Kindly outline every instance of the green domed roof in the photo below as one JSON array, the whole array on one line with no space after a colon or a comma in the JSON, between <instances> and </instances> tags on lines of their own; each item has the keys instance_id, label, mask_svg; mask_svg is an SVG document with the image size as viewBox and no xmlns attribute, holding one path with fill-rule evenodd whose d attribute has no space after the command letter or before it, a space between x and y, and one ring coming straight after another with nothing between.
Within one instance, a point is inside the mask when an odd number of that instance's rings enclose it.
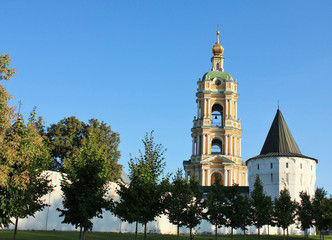
<instances>
[{"instance_id":1,"label":"green domed roof","mask_svg":"<svg viewBox=\"0 0 332 240\"><path fill-rule=\"evenodd\" d=\"M203 79L203 80L208 79L214 79L216 77L220 79L222 79L226 81L233 81L233 78L229 73L220 71L216 70L218 71L211 71L204 74Z\"/></svg>"}]
</instances>

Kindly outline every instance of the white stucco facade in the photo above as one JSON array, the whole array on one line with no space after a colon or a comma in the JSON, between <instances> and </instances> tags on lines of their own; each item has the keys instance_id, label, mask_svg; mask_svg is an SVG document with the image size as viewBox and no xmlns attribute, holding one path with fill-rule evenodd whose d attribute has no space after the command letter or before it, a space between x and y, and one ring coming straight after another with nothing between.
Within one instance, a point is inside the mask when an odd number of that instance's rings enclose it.
<instances>
[{"instance_id":1,"label":"white stucco facade","mask_svg":"<svg viewBox=\"0 0 332 240\"><path fill-rule=\"evenodd\" d=\"M59 217L60 212L55 209L62 208L62 193L60 185L61 178L61 174L57 172L53 172L49 171L48 173L52 180L52 185L55 186L53 191L44 197L46 201L50 206L45 208L43 211L36 213L34 217L30 217L19 220L18 229L21 230L67 231L77 231L73 225L60 223L63 221L63 217ZM122 222L119 218L115 217L111 212L104 212L102 219L97 218L93 219L93 227L92 231L108 232L131 233L135 233L135 224L130 224L126 222ZM148 233L172 234L176 234L176 226L169 222L167 216L163 215L152 222L148 223ZM197 226L194 230L198 234L214 234L214 226L207 221L203 220L201 224ZM118 197L116 193L117 183L110 183L110 197L117 199ZM294 225L289 228L289 234L304 234ZM231 234L231 228L223 227L217 230L219 234ZM275 227L270 227L269 234L282 234L282 229ZM249 226L247 233L250 234L257 234L257 229L253 226ZM189 234L189 229L182 227L180 229L180 233ZM265 226L261 229L261 233L267 234L269 229ZM239 229L234 229L234 234L243 234L243 231ZM139 232L143 232L144 230L142 225L139 225ZM14 225L10 225L10 229L14 229Z\"/></svg>"},{"instance_id":2,"label":"white stucco facade","mask_svg":"<svg viewBox=\"0 0 332 240\"><path fill-rule=\"evenodd\" d=\"M266 194L272 197L272 199L279 197L279 192L285 188L289 190L291 197L297 201L300 201L299 194L302 190L308 193L312 196L314 195L316 178L316 161L310 158L294 157L281 157L266 157L250 159L247 163L248 167L248 178L250 193L253 189L254 183L257 175L260 177Z\"/></svg>"}]
</instances>

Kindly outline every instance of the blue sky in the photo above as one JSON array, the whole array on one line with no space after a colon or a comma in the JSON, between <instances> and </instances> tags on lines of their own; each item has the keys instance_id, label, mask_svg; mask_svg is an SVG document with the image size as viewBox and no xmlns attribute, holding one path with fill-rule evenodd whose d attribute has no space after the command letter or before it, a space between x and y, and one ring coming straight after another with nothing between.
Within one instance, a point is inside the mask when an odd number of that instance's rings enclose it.
<instances>
[{"instance_id":1,"label":"blue sky","mask_svg":"<svg viewBox=\"0 0 332 240\"><path fill-rule=\"evenodd\" d=\"M126 168L130 153L137 155L145 133L155 129L155 139L166 147L166 172L173 172L178 168L182 168L182 161L189 159L191 152L191 140L190 131L196 110L195 97L198 78L211 69L211 49L216 40L215 34L218 23L221 31L221 43L225 49L225 71L238 79L240 96L238 114L242 122L242 155L244 160L259 154L277 109L278 101L284 117L302 153L318 159L317 174L317 184L332 193L331 173L332 97L331 91L332 61L332 2L328 0L312 1L248 1L50 1L0 0L0 19L1 23L0 54L8 53L12 58L12 65L19 71L8 85L8 90L14 97L12 104L17 105L19 100L23 101L22 112L26 118L33 107L37 105L37 113L43 116L47 124L56 123L65 117L75 116L84 122L93 117L106 122L121 136L120 148L122 155L120 161Z\"/></svg>"}]
</instances>

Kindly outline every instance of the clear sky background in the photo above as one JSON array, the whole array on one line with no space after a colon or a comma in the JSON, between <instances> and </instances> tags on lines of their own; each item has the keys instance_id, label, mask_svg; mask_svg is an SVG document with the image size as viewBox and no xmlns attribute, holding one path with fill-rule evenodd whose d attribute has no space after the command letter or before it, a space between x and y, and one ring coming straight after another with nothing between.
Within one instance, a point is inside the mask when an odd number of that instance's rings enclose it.
<instances>
[{"instance_id":1,"label":"clear sky background","mask_svg":"<svg viewBox=\"0 0 332 240\"><path fill-rule=\"evenodd\" d=\"M10 93L14 96L12 104L17 106L20 99L23 103L22 112L26 119L33 108L37 105L37 113L43 116L47 125L58 122L65 117L74 116L85 122L92 117L102 120L111 125L113 130L120 133L121 164L128 170L127 162L131 153L136 157L145 133L155 129L155 139L168 149L165 156L167 161L166 172L173 172L182 167L182 161L191 158L191 128L196 109L195 96L198 78L211 69L211 49L216 40L216 28L219 23L221 34L221 43L225 50L225 71L238 79L239 87L238 115L242 122L242 155L244 161L259 154L276 112L279 101L281 111L302 153L318 159L316 185L323 187L332 195L332 139L332 13L332 0L311 1L307 0L251 1L105 1L52 1L0 0L0 19L1 25L0 54L8 53L12 58L12 66L19 71L10 83L6 84Z\"/></svg>"}]
</instances>

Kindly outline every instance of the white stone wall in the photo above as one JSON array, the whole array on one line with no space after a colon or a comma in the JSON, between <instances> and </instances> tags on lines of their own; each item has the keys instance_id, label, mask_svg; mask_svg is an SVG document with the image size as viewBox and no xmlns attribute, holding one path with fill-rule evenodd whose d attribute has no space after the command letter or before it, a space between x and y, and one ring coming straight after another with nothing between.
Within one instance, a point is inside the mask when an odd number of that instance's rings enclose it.
<instances>
[{"instance_id":1,"label":"white stone wall","mask_svg":"<svg viewBox=\"0 0 332 240\"><path fill-rule=\"evenodd\" d=\"M266 194L272 197L273 199L279 196L279 192L285 187L289 190L291 197L297 201L300 201L299 194L301 191L305 191L312 196L314 195L316 178L316 162L312 159L296 157L270 157L266 158L259 158L248 161L248 174L249 187L250 193L253 189L254 183L258 174L263 184L264 190Z\"/></svg>"},{"instance_id":2,"label":"white stone wall","mask_svg":"<svg viewBox=\"0 0 332 240\"><path fill-rule=\"evenodd\" d=\"M51 231L55 230L60 231L76 231L75 227L71 225L61 223L64 217L59 217L60 212L55 209L62 208L62 193L60 185L61 174L57 172L48 172L48 173L52 179L52 183L55 187L53 192L44 197L45 199L50 206L45 208L42 212L35 213L35 217L29 217L24 219L20 219L18 227L19 230L46 230ZM111 232L134 233L135 231L135 224L131 224L121 221L110 212L105 212L102 219L97 218L93 219L93 231ZM163 215L154 221L149 223L147 228L149 233L176 234L176 226L170 223L165 215ZM204 220L201 224L194 229L199 234L214 234L214 226ZM110 195L114 198L118 197L115 191L117 184L111 182L110 189L111 187ZM224 227L218 230L218 234L230 234L232 229ZM293 225L289 230L290 234L304 234ZM270 234L280 234L282 233L281 229L275 227L270 229ZM250 226L248 233L252 235L257 233L256 227ZM182 227L179 232L182 233L189 234L189 229ZM239 230L234 230L234 234L243 234L242 230L238 229ZM265 225L261 232L267 234L267 228ZM139 232L143 232L143 226L139 224ZM10 229L15 228L11 224Z\"/></svg>"}]
</instances>

